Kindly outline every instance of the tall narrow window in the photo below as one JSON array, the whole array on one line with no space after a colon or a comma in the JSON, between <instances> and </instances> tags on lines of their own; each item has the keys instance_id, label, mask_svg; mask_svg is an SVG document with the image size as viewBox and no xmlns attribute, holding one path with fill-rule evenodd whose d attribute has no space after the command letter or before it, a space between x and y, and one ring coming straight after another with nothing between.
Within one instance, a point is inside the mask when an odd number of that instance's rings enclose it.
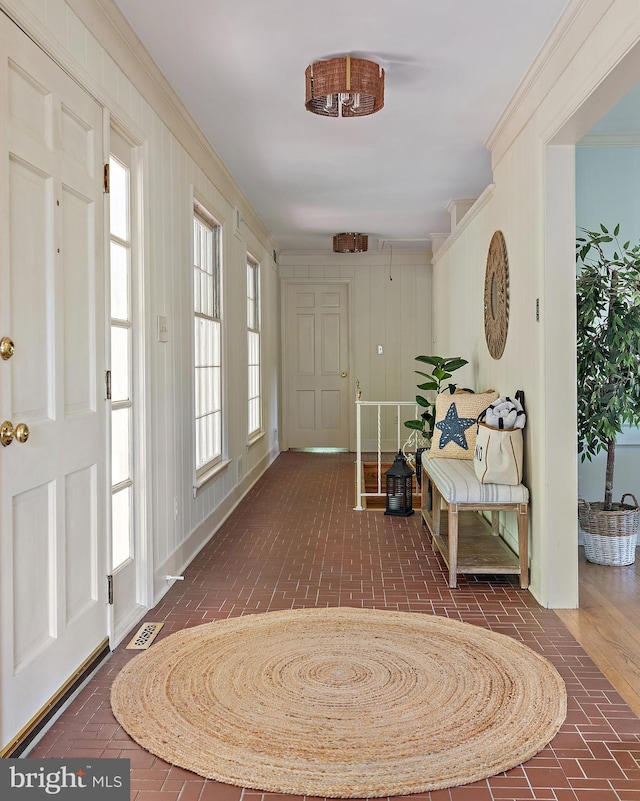
<instances>
[{"instance_id":1,"label":"tall narrow window","mask_svg":"<svg viewBox=\"0 0 640 801\"><path fill-rule=\"evenodd\" d=\"M112 153L110 157L110 243L111 369L111 420L112 546L112 572L133 557L134 538L133 533L134 510L132 445L133 441L132 351L131 255L130 170L129 165ZM118 138L112 134L114 148L118 143ZM120 147L124 154L127 149Z\"/></svg>"},{"instance_id":2,"label":"tall narrow window","mask_svg":"<svg viewBox=\"0 0 640 801\"><path fill-rule=\"evenodd\" d=\"M261 404L261 374L260 353L261 349L260 336L260 297L259 264L249 257L247 263L247 308L248 362L248 434L249 438L256 436L261 430L262 425Z\"/></svg>"},{"instance_id":3,"label":"tall narrow window","mask_svg":"<svg viewBox=\"0 0 640 801\"><path fill-rule=\"evenodd\" d=\"M201 477L222 458L222 390L220 277L221 263L221 227L199 203L195 205L193 224L194 240L193 246L194 316L195 425L195 458L196 478Z\"/></svg>"}]
</instances>

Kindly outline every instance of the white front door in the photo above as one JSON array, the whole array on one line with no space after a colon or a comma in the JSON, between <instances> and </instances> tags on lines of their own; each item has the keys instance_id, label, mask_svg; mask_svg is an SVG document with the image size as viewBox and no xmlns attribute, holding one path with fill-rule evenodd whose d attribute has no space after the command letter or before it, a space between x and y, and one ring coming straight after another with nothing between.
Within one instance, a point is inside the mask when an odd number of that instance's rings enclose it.
<instances>
[{"instance_id":1,"label":"white front door","mask_svg":"<svg viewBox=\"0 0 640 801\"><path fill-rule=\"evenodd\" d=\"M348 285L344 283L328 284L286 284L284 362L286 393L285 424L288 448L324 447L349 449L349 414L350 402L355 394L349 375L348 308Z\"/></svg>"},{"instance_id":2,"label":"white front door","mask_svg":"<svg viewBox=\"0 0 640 801\"><path fill-rule=\"evenodd\" d=\"M0 420L27 424L30 434L24 443L15 438L0 448L0 545L1 747L7 746L92 654L104 646L106 633L105 504L106 491L105 458L104 326L102 147L102 111L98 104L6 17L0 13L0 185L4 207L0 240L0 337L10 337L16 346L13 357L0 361Z\"/></svg>"}]
</instances>

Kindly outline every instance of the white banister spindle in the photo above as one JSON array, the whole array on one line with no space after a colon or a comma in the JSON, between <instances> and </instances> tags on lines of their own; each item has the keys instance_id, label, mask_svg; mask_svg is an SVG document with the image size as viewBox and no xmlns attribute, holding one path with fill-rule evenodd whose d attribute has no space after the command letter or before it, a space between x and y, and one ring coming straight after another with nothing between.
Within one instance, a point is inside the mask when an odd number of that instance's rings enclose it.
<instances>
[{"instance_id":1,"label":"white banister spindle","mask_svg":"<svg viewBox=\"0 0 640 801\"><path fill-rule=\"evenodd\" d=\"M361 511L365 508L361 505L362 501L362 445L361 422L361 411L360 390L358 389L356 404L356 445L357 449L356 470L356 505L355 510Z\"/></svg>"},{"instance_id":2,"label":"white banister spindle","mask_svg":"<svg viewBox=\"0 0 640 801\"><path fill-rule=\"evenodd\" d=\"M383 454L382 443L382 406L396 406L396 439L397 437L396 451L405 450L416 446L416 437L419 433L414 430L407 430L407 436L404 442L402 436L404 428L403 423L405 419L420 419L420 407L413 401L363 401L361 391L357 383L356 402L356 505L353 510L360 511L365 510L363 503L364 497L383 497L385 493L382 484L382 458ZM377 413L376 424L377 492L366 492L362 484L363 472L362 449L363 445L362 436L362 407L375 407ZM403 408L406 416L402 417ZM407 460L411 459L410 454Z\"/></svg>"},{"instance_id":3,"label":"white banister spindle","mask_svg":"<svg viewBox=\"0 0 640 801\"><path fill-rule=\"evenodd\" d=\"M378 405L377 412L377 464L378 468L377 473L378 477L377 486L377 492L381 494L381 467L382 463L381 440L381 407Z\"/></svg>"}]
</instances>

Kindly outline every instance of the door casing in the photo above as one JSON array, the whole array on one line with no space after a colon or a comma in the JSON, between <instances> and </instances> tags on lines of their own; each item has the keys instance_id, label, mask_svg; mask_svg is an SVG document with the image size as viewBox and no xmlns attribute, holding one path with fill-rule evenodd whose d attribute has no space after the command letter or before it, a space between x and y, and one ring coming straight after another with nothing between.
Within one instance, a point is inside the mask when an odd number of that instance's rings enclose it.
<instances>
[{"instance_id":1,"label":"door casing","mask_svg":"<svg viewBox=\"0 0 640 801\"><path fill-rule=\"evenodd\" d=\"M288 296L291 287L298 287L302 290L317 286L325 287L329 290L332 286L346 288L347 296L346 313L347 317L346 324L347 348L345 370L348 374L344 380L345 387L343 391L347 393L347 421L348 433L344 443L338 446L351 450L355 450L355 403L350 402L355 399L355 378L352 373L353 359L352 355L353 331L353 283L351 279L325 279L320 278L307 280L293 279L283 279L281 283L281 307L283 311L282 340L282 369L283 373L282 388L282 409L283 419L279 429L283 432L281 443L284 450L293 447L306 447L294 444L289 434L289 423L292 411L289 396L289 387L292 376L291 369L292 333L288 324L289 314ZM310 442L308 447L315 447Z\"/></svg>"}]
</instances>

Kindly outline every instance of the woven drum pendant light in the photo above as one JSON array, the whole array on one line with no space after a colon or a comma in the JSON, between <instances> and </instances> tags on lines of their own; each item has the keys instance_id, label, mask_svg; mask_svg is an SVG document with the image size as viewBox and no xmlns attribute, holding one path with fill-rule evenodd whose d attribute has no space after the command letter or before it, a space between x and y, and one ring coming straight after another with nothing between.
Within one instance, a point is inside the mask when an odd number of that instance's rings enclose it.
<instances>
[{"instance_id":1,"label":"woven drum pendant light","mask_svg":"<svg viewBox=\"0 0 640 801\"><path fill-rule=\"evenodd\" d=\"M305 108L315 114L334 117L340 116L347 117L365 116L379 111L384 105L384 69L374 62L366 59L356 58L347 55L313 63L305 70L306 89Z\"/></svg>"},{"instance_id":2,"label":"woven drum pendant light","mask_svg":"<svg viewBox=\"0 0 640 801\"><path fill-rule=\"evenodd\" d=\"M333 251L337 253L349 253L366 252L368 248L368 235L357 233L349 232L334 235L333 240Z\"/></svg>"}]
</instances>

